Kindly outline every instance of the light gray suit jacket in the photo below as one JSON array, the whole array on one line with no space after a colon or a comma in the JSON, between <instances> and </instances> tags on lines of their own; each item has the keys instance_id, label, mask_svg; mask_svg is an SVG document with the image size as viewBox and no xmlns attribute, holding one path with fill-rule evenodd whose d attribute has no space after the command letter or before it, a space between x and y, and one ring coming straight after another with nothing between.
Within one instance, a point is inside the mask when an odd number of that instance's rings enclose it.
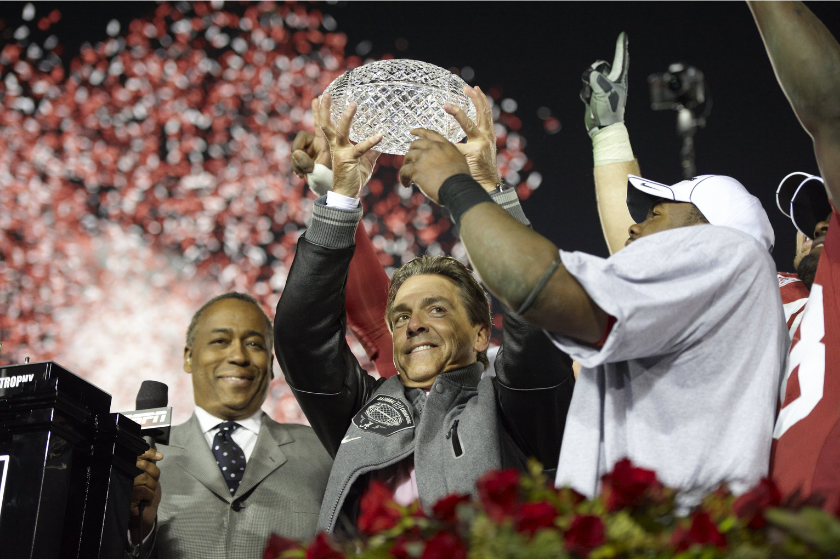
<instances>
[{"instance_id":1,"label":"light gray suit jacket","mask_svg":"<svg viewBox=\"0 0 840 560\"><path fill-rule=\"evenodd\" d=\"M241 483L235 494L231 496L195 415L186 422L172 428L169 445L157 446L164 457L159 463L162 500L158 510L157 527L151 554L163 558L261 558L270 532L296 540L309 540L314 536L320 507L331 468L332 460L310 427L294 424L280 424L265 416Z\"/></svg>"}]
</instances>

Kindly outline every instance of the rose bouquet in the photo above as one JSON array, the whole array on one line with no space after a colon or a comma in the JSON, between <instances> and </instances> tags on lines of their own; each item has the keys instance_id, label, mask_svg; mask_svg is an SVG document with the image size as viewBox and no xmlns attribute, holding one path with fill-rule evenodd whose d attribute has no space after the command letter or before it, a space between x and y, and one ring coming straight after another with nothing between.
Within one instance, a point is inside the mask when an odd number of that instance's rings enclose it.
<instances>
[{"instance_id":1,"label":"rose bouquet","mask_svg":"<svg viewBox=\"0 0 840 560\"><path fill-rule=\"evenodd\" d=\"M407 508L394 504L390 490L375 482L361 500L357 539L338 543L321 532L309 545L270 535L264 558L553 558L586 557L594 558L837 557L840 553L840 521L836 515L819 509L817 501L792 500L782 505L780 494L770 480L762 480L753 490L736 498L723 486L685 516L675 512L675 491L661 485L654 472L633 466L629 460L622 460L602 481L602 494L590 501L569 488L555 488L548 482L538 462L531 463L525 476L514 470L490 471L477 481L477 500L467 495L450 495L441 499L425 514L416 502Z\"/></svg>"}]
</instances>

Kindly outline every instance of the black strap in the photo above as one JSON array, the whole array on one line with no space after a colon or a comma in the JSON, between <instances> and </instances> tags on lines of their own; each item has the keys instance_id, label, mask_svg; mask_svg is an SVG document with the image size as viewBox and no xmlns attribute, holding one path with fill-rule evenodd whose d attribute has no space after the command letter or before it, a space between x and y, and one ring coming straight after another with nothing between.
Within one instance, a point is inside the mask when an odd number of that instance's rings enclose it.
<instances>
[{"instance_id":1,"label":"black strap","mask_svg":"<svg viewBox=\"0 0 840 560\"><path fill-rule=\"evenodd\" d=\"M535 286L529 294L516 313L521 316L532 306L539 294L541 292L561 263L561 258L559 257L551 264Z\"/></svg>"},{"instance_id":2,"label":"black strap","mask_svg":"<svg viewBox=\"0 0 840 560\"><path fill-rule=\"evenodd\" d=\"M459 174L448 177L443 183L438 194L441 204L448 209L455 225L459 227L461 216L477 204L485 202L493 203L493 200L483 187L468 174Z\"/></svg>"}]
</instances>

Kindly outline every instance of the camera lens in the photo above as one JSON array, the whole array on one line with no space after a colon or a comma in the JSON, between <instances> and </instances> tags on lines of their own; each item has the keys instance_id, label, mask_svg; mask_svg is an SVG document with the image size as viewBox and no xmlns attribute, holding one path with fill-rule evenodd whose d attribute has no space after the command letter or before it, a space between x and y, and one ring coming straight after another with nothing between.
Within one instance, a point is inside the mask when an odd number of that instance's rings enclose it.
<instances>
[{"instance_id":1,"label":"camera lens","mask_svg":"<svg viewBox=\"0 0 840 560\"><path fill-rule=\"evenodd\" d=\"M671 75L668 82L668 88L671 90L676 92L682 90L682 83L680 79L675 75Z\"/></svg>"}]
</instances>

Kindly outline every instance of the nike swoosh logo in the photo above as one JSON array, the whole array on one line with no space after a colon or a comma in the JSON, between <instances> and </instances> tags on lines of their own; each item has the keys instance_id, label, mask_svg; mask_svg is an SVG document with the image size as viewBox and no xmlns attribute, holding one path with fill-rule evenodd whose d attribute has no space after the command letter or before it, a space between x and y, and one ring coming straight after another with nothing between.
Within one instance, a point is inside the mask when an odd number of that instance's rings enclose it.
<instances>
[{"instance_id":1,"label":"nike swoosh logo","mask_svg":"<svg viewBox=\"0 0 840 560\"><path fill-rule=\"evenodd\" d=\"M361 439L361 436L353 437L354 438L349 438L345 436L346 437L342 439L340 443L343 444L357 439Z\"/></svg>"}]
</instances>

